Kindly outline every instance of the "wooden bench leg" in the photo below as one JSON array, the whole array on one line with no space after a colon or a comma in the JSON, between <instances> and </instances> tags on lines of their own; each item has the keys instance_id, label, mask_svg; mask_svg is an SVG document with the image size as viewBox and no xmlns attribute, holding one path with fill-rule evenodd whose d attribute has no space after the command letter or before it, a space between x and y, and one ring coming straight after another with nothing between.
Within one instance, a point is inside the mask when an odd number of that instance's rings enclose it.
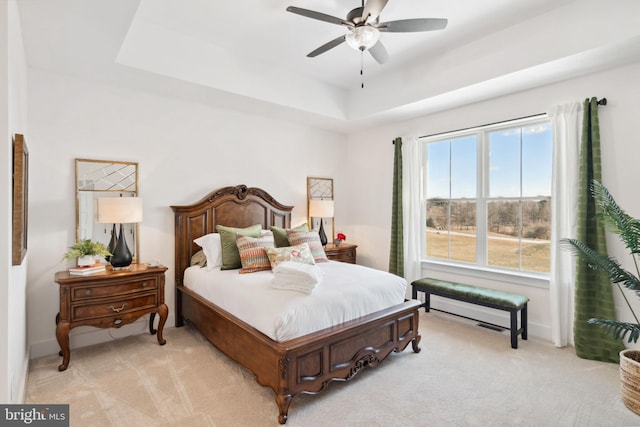
<instances>
[{"instance_id":1,"label":"wooden bench leg","mask_svg":"<svg viewBox=\"0 0 640 427\"><path fill-rule=\"evenodd\" d=\"M517 321L517 309L513 309L511 310L510 311L510 328L511 342L511 346L513 349L517 349L517 338L518 334Z\"/></svg>"},{"instance_id":2,"label":"wooden bench leg","mask_svg":"<svg viewBox=\"0 0 640 427\"><path fill-rule=\"evenodd\" d=\"M430 310L430 293L422 289L418 289L417 287L413 286L412 287L412 299L418 299L418 291L423 292L424 292L425 298L425 302L421 305L425 308L425 312L429 312Z\"/></svg>"},{"instance_id":3,"label":"wooden bench leg","mask_svg":"<svg viewBox=\"0 0 640 427\"><path fill-rule=\"evenodd\" d=\"M510 310L511 334L511 347L517 350L517 339L518 335L517 320L517 309ZM523 340L527 340L528 336L527 319L527 306L526 302L520 311L520 325L522 333L521 334Z\"/></svg>"},{"instance_id":4,"label":"wooden bench leg","mask_svg":"<svg viewBox=\"0 0 640 427\"><path fill-rule=\"evenodd\" d=\"M525 303L521 311L521 320L522 334L522 338L523 340L527 340L528 335L527 316L527 303Z\"/></svg>"}]
</instances>

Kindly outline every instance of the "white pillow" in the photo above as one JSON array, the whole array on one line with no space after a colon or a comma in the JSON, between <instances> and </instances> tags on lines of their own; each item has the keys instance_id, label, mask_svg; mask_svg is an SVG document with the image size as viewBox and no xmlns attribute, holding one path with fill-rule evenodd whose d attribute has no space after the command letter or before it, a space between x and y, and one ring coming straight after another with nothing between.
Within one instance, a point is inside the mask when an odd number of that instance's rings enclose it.
<instances>
[{"instance_id":1,"label":"white pillow","mask_svg":"<svg viewBox=\"0 0 640 427\"><path fill-rule=\"evenodd\" d=\"M211 270L215 268L220 268L222 264L222 247L219 233L210 233L194 240L194 242L202 248L207 260L206 270Z\"/></svg>"}]
</instances>

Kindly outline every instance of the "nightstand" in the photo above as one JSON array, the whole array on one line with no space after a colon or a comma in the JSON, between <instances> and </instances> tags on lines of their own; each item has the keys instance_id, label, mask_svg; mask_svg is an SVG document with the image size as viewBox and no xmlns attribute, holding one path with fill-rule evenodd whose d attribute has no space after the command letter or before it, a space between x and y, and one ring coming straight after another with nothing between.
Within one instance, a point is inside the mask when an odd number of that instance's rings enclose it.
<instances>
[{"instance_id":1,"label":"nightstand","mask_svg":"<svg viewBox=\"0 0 640 427\"><path fill-rule=\"evenodd\" d=\"M344 243L337 245L330 243L323 248L329 260L339 261L349 263L356 264L356 251L357 245Z\"/></svg>"},{"instance_id":2,"label":"nightstand","mask_svg":"<svg viewBox=\"0 0 640 427\"><path fill-rule=\"evenodd\" d=\"M168 308L164 302L165 266L149 267L145 264L132 264L128 270L112 270L109 266L105 272L84 276L72 276L67 270L55 273L55 281L60 286L60 311L56 317L56 337L61 349L62 363L58 368L61 372L67 368L70 359L69 332L73 327L88 325L103 328L118 328L134 321L145 314L152 313L149 327L151 334L157 333L157 340L160 345L167 343L163 336L163 328L168 315ZM154 314L159 313L159 322L157 330L153 329Z\"/></svg>"}]
</instances>

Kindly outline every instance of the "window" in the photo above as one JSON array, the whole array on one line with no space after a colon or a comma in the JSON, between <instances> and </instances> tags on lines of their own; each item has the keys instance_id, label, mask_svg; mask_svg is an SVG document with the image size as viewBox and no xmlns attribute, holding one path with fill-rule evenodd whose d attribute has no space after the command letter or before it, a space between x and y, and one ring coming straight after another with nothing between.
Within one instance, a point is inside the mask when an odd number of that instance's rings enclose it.
<instances>
[{"instance_id":1,"label":"window","mask_svg":"<svg viewBox=\"0 0 640 427\"><path fill-rule=\"evenodd\" d=\"M425 138L425 189L426 228L423 252L428 260L463 264L486 268L538 273L548 273L550 265L552 139L551 124L544 116L533 119L526 119Z\"/></svg>"}]
</instances>

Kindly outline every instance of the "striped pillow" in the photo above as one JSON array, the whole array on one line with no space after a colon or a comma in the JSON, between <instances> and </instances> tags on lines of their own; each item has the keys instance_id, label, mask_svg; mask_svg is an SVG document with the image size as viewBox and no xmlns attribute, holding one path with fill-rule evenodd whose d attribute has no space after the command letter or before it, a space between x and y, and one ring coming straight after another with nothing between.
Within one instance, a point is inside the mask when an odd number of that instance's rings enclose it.
<instances>
[{"instance_id":1,"label":"striped pillow","mask_svg":"<svg viewBox=\"0 0 640 427\"><path fill-rule=\"evenodd\" d=\"M276 248L282 247L286 247L290 246L290 242L288 241L287 234L287 230L298 231L309 231L307 223L304 223L299 226L289 229L273 226L270 227L270 230L274 233L274 237Z\"/></svg>"},{"instance_id":2,"label":"striped pillow","mask_svg":"<svg viewBox=\"0 0 640 427\"><path fill-rule=\"evenodd\" d=\"M241 267L241 263L237 246L236 241L237 234L239 234L251 237L261 237L262 226L260 224L256 224L246 228L240 228L228 227L220 225L216 225L216 229L220 235L221 245L221 270L236 269Z\"/></svg>"},{"instance_id":3,"label":"striped pillow","mask_svg":"<svg viewBox=\"0 0 640 427\"><path fill-rule=\"evenodd\" d=\"M236 242L240 256L241 265L240 274L249 273L271 269L271 265L264 247L275 248L273 234L269 231L264 233L261 237L250 237L237 234Z\"/></svg>"},{"instance_id":4,"label":"striped pillow","mask_svg":"<svg viewBox=\"0 0 640 427\"><path fill-rule=\"evenodd\" d=\"M304 243L308 243L312 255L316 263L321 262L328 262L328 259L325 253L317 231L308 231L310 232L287 230L287 237L291 245L294 246Z\"/></svg>"}]
</instances>

